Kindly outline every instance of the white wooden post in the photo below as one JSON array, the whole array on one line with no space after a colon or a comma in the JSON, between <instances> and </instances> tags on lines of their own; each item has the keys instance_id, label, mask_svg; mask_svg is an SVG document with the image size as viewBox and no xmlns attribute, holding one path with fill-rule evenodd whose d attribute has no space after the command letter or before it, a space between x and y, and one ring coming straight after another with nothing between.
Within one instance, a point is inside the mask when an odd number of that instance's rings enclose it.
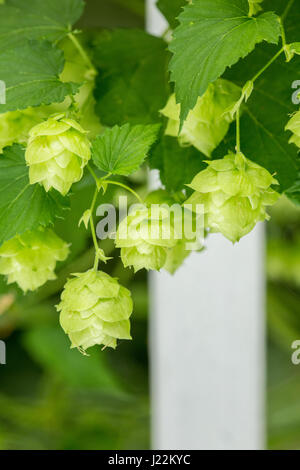
<instances>
[{"instance_id":1,"label":"white wooden post","mask_svg":"<svg viewBox=\"0 0 300 470\"><path fill-rule=\"evenodd\" d=\"M264 277L264 226L260 224L255 230L234 246L220 235L209 236L206 252L192 254L174 277L164 273L151 273L149 279L151 306L150 310L152 417L152 447L156 449L253 449L264 448L264 392L265 386ZM147 28L150 33L159 35L167 26L155 6L155 0L147 0Z\"/></svg>"}]
</instances>

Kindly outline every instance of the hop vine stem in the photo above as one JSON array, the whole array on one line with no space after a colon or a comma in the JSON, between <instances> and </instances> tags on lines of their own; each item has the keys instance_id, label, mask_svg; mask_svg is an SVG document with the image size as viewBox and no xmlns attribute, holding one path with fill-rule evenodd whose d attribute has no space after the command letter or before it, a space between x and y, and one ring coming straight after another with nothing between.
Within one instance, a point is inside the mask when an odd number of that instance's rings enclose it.
<instances>
[{"instance_id":1,"label":"hop vine stem","mask_svg":"<svg viewBox=\"0 0 300 470\"><path fill-rule=\"evenodd\" d=\"M143 204L143 200L133 189L126 185L120 182L116 181L108 180L107 178L112 175L109 173L103 177L98 178L93 170L89 164L88 169L95 181L96 186L92 202L90 208L90 212L91 212L89 221L91 230L92 237L95 249L95 255L94 270L97 272L99 259L98 254L99 247L96 234L95 226L93 218L93 214L95 207L98 195L103 181L106 185L110 185L108 184L119 186L133 194L141 204Z\"/></svg>"},{"instance_id":2,"label":"hop vine stem","mask_svg":"<svg viewBox=\"0 0 300 470\"><path fill-rule=\"evenodd\" d=\"M97 270L98 266L98 260L99 262L98 255L98 250L99 248L96 233L93 217L93 213L95 206L97 198L99 191L98 187L96 187L93 198L92 203L90 209L91 213L90 218L90 225L93 241L95 248L96 253L95 254L94 270Z\"/></svg>"},{"instance_id":3,"label":"hop vine stem","mask_svg":"<svg viewBox=\"0 0 300 470\"><path fill-rule=\"evenodd\" d=\"M106 179L111 176L111 173L109 173L103 177L99 178L96 175L94 171L91 167L92 166L88 165L88 169L90 172L96 183L98 191L101 187L102 182L105 182L105 184L109 185L115 185L121 187L134 195L141 204L143 204L144 203L142 199L138 194L138 193L131 188L125 184L117 181L110 180Z\"/></svg>"},{"instance_id":4,"label":"hop vine stem","mask_svg":"<svg viewBox=\"0 0 300 470\"><path fill-rule=\"evenodd\" d=\"M105 183L108 184L115 185L121 187L126 190L132 193L137 199L141 204L143 204L143 200L142 199L133 189L126 185L120 182L116 181L109 180L105 180Z\"/></svg>"},{"instance_id":5,"label":"hop vine stem","mask_svg":"<svg viewBox=\"0 0 300 470\"><path fill-rule=\"evenodd\" d=\"M68 36L73 43L76 48L80 54L87 66L95 73L97 72L88 55L78 39L76 37L74 32L70 32L69 34L68 32Z\"/></svg>"},{"instance_id":6,"label":"hop vine stem","mask_svg":"<svg viewBox=\"0 0 300 470\"><path fill-rule=\"evenodd\" d=\"M240 107L237 111L236 116L236 152L239 153L240 153L241 149L240 142Z\"/></svg>"},{"instance_id":7,"label":"hop vine stem","mask_svg":"<svg viewBox=\"0 0 300 470\"><path fill-rule=\"evenodd\" d=\"M296 0L289 0L289 1L281 17L281 21L283 22L287 16L295 1Z\"/></svg>"}]
</instances>

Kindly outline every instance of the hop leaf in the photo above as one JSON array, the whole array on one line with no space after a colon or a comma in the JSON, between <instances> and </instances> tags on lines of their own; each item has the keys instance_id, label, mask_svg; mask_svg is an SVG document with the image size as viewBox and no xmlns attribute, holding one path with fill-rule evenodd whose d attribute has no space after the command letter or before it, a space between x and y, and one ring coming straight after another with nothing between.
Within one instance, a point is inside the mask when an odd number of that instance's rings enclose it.
<instances>
[{"instance_id":1,"label":"hop leaf","mask_svg":"<svg viewBox=\"0 0 300 470\"><path fill-rule=\"evenodd\" d=\"M300 147L300 111L298 111L292 116L287 125L285 129L291 131L293 134L289 141L289 143L294 143L299 149Z\"/></svg>"},{"instance_id":2,"label":"hop leaf","mask_svg":"<svg viewBox=\"0 0 300 470\"><path fill-rule=\"evenodd\" d=\"M204 208L206 226L213 232L220 232L234 243L253 229L257 222L267 219L266 206L274 204L280 195L269 187L273 184L279 184L267 170L249 160L241 153L236 154L230 153L220 160L208 161L208 168L197 174L189 186L196 191L185 203L198 204L203 204Z\"/></svg>"},{"instance_id":3,"label":"hop leaf","mask_svg":"<svg viewBox=\"0 0 300 470\"><path fill-rule=\"evenodd\" d=\"M162 210L154 211L154 209L142 206L133 211L120 223L116 236L116 246L121 249L121 258L125 267L132 266L136 272L144 268L148 270L160 270L166 264L168 249L173 247L177 244L176 235L174 229L170 223L169 210Z\"/></svg>"},{"instance_id":4,"label":"hop leaf","mask_svg":"<svg viewBox=\"0 0 300 470\"><path fill-rule=\"evenodd\" d=\"M57 308L60 313L60 322L63 329L70 339L72 348L76 347L84 351L90 347L98 344L107 347L115 348L117 344L117 339L131 339L130 332L130 323L129 319L132 313L133 305L130 292L125 288L119 284L117 280L105 273L100 271L89 270L85 273L74 274L73 278L68 280L61 295L61 301Z\"/></svg>"},{"instance_id":5,"label":"hop leaf","mask_svg":"<svg viewBox=\"0 0 300 470\"><path fill-rule=\"evenodd\" d=\"M50 229L41 229L34 231L28 231L21 235L16 236L3 244L0 249L0 273L7 276L8 284L16 282L23 291L34 290L41 286L48 281L56 278L54 271L57 261L62 261L67 258L69 251L68 245L61 239Z\"/></svg>"},{"instance_id":6,"label":"hop leaf","mask_svg":"<svg viewBox=\"0 0 300 470\"><path fill-rule=\"evenodd\" d=\"M47 192L52 186L62 194L66 195L73 183L79 181L83 174L83 169L90 159L91 155L90 143L85 132L79 124L75 121L66 117L65 114L59 114L43 122L32 128L29 134L30 136L25 156L29 169L30 184L41 183Z\"/></svg>"},{"instance_id":7,"label":"hop leaf","mask_svg":"<svg viewBox=\"0 0 300 470\"><path fill-rule=\"evenodd\" d=\"M179 136L179 142L184 145L191 144L207 156L210 157L212 151L216 148L226 135L233 118L227 110L232 107L239 100L241 92L240 88L228 81L223 79L218 79L214 84L210 84L207 90L203 96L198 98L196 106L189 113L180 133L180 104L176 104L175 94L171 95L166 107L160 112L169 119L165 134L172 136Z\"/></svg>"}]
</instances>

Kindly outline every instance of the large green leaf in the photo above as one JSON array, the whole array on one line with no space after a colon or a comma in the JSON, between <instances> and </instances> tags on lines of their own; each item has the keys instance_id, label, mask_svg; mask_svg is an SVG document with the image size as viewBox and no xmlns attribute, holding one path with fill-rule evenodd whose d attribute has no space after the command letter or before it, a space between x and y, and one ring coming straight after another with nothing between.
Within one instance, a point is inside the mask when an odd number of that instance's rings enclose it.
<instances>
[{"instance_id":1,"label":"large green leaf","mask_svg":"<svg viewBox=\"0 0 300 470\"><path fill-rule=\"evenodd\" d=\"M130 124L126 124L121 127L116 126L111 129L107 129L104 133L96 138L93 144L92 154L93 160L97 167L103 171L119 175L128 175L138 169L146 157L151 145L155 142L160 125L142 125L130 126Z\"/></svg>"},{"instance_id":2,"label":"large green leaf","mask_svg":"<svg viewBox=\"0 0 300 470\"><path fill-rule=\"evenodd\" d=\"M117 30L112 32L103 31L96 45L94 61L99 70L95 91L96 105L96 110L102 123L108 126L121 125L127 122L134 124L147 124L159 122L159 110L163 108L167 100L169 92L167 65L169 55L166 49L166 44L162 39L151 36L143 31L135 30Z\"/></svg>"},{"instance_id":3,"label":"large green leaf","mask_svg":"<svg viewBox=\"0 0 300 470\"><path fill-rule=\"evenodd\" d=\"M55 218L63 216L64 210L68 208L68 200L55 191L46 192L40 185L30 185L28 173L28 169L25 162L24 153L24 149L19 145L14 145L3 150L5 151L0 157L0 210L1 214L0 225L0 244L18 234L24 233L25 231L34 229L40 226L46 226L52 224Z\"/></svg>"},{"instance_id":4,"label":"large green leaf","mask_svg":"<svg viewBox=\"0 0 300 470\"><path fill-rule=\"evenodd\" d=\"M64 66L64 57L62 51L48 42L28 41L22 46L12 49L0 51L0 79L6 83L6 104L0 104L0 113L22 109L32 106L46 105L58 102L62 102L67 95L75 93L79 86L71 83L65 83L59 80L59 75L62 71Z\"/></svg>"},{"instance_id":5,"label":"large green leaf","mask_svg":"<svg viewBox=\"0 0 300 470\"><path fill-rule=\"evenodd\" d=\"M25 39L47 39L50 41L57 41L63 38L70 30L72 26L80 17L83 11L84 5L83 0L6 0L4 5L0 5L0 51L23 44Z\"/></svg>"},{"instance_id":6,"label":"large green leaf","mask_svg":"<svg viewBox=\"0 0 300 470\"><path fill-rule=\"evenodd\" d=\"M170 65L171 78L175 83L177 101L181 103L181 123L185 120L190 109L194 108L198 97L204 94L209 84L214 81L223 74L227 67L231 66L251 52L256 44L264 40L273 43L277 43L280 35L280 26L277 15L271 12L265 13L256 17L248 17L249 7L248 0L194 0L192 4L187 5L179 17L180 25L174 30L174 38L169 47L173 55Z\"/></svg>"}]
</instances>

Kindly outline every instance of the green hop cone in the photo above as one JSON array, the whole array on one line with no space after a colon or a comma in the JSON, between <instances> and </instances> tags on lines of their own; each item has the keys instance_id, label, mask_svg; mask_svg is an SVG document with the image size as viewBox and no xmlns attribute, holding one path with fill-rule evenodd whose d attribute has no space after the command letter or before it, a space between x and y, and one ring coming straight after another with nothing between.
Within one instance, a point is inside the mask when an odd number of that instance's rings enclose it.
<instances>
[{"instance_id":1,"label":"green hop cone","mask_svg":"<svg viewBox=\"0 0 300 470\"><path fill-rule=\"evenodd\" d=\"M98 344L107 347L115 348L117 344L117 339L131 339L130 332L130 323L129 319L132 313L133 307L130 291L119 284L117 280L105 273L100 271L90 270L84 273L75 274L73 278L68 280L61 295L61 301L57 308L60 313L60 322L63 329L70 339L72 348L78 348L84 351L90 347Z\"/></svg>"},{"instance_id":2,"label":"green hop cone","mask_svg":"<svg viewBox=\"0 0 300 470\"><path fill-rule=\"evenodd\" d=\"M0 274L6 275L8 280L8 284L16 282L25 293L29 290L33 291L47 282L56 278L54 271L56 266L56 262L65 260L69 252L68 244L61 239L50 229L41 229L34 231L29 231L15 237L5 242L0 249Z\"/></svg>"},{"instance_id":3,"label":"green hop cone","mask_svg":"<svg viewBox=\"0 0 300 470\"><path fill-rule=\"evenodd\" d=\"M266 169L249 160L241 153L234 154L230 153L220 160L207 161L209 167L197 174L189 186L196 191L186 202L194 205L202 204L204 208L206 226L212 232L220 232L227 238L234 243L251 231L258 221L262 221L269 218L266 212L266 206L274 204L280 195L269 187L278 183Z\"/></svg>"},{"instance_id":4,"label":"green hop cone","mask_svg":"<svg viewBox=\"0 0 300 470\"><path fill-rule=\"evenodd\" d=\"M196 233L195 221L196 217L191 211L186 208L180 215L178 212L178 219L175 215L172 221L176 235L176 245L167 251L167 258L164 267L170 274L174 274L184 262L186 258L190 255L192 251L200 251L203 249L203 245L198 238L204 238L204 231L203 222L198 229L203 230L203 233Z\"/></svg>"},{"instance_id":5,"label":"green hop cone","mask_svg":"<svg viewBox=\"0 0 300 470\"><path fill-rule=\"evenodd\" d=\"M167 104L161 113L169 119L165 133L171 136L178 136L179 142L183 145L192 145L208 157L210 157L212 152L220 143L228 132L230 124L233 120L229 110L240 97L241 89L234 84L224 79L219 79L214 83L209 85L208 89L202 97L199 97L196 105L194 109L190 111L181 131L179 134L180 126L180 104L176 104L175 94L171 95Z\"/></svg>"},{"instance_id":6,"label":"green hop cone","mask_svg":"<svg viewBox=\"0 0 300 470\"><path fill-rule=\"evenodd\" d=\"M169 217L169 213L168 209L158 210L141 206L130 213L120 224L116 236L116 246L121 249L121 258L125 267L133 266L135 272L144 268L148 270L160 270L166 264L168 250L176 245L177 241L175 237L175 232L170 223Z\"/></svg>"},{"instance_id":7,"label":"green hop cone","mask_svg":"<svg viewBox=\"0 0 300 470\"><path fill-rule=\"evenodd\" d=\"M294 114L289 121L285 129L291 131L293 134L289 141L289 143L294 143L299 149L300 147L300 110Z\"/></svg>"},{"instance_id":8,"label":"green hop cone","mask_svg":"<svg viewBox=\"0 0 300 470\"><path fill-rule=\"evenodd\" d=\"M191 252L186 249L186 241L184 240L178 240L177 244L172 248L168 250L167 255L166 261L163 267L163 268L171 274L175 274L175 273L183 263L187 257L188 257Z\"/></svg>"},{"instance_id":9,"label":"green hop cone","mask_svg":"<svg viewBox=\"0 0 300 470\"><path fill-rule=\"evenodd\" d=\"M30 184L41 183L48 192L50 188L54 188L62 194L66 195L73 183L79 181L83 174L83 169L88 162L91 156L91 145L86 133L78 123L71 119L67 118L65 114L59 114L39 124L31 129L25 156L29 169Z\"/></svg>"}]
</instances>

